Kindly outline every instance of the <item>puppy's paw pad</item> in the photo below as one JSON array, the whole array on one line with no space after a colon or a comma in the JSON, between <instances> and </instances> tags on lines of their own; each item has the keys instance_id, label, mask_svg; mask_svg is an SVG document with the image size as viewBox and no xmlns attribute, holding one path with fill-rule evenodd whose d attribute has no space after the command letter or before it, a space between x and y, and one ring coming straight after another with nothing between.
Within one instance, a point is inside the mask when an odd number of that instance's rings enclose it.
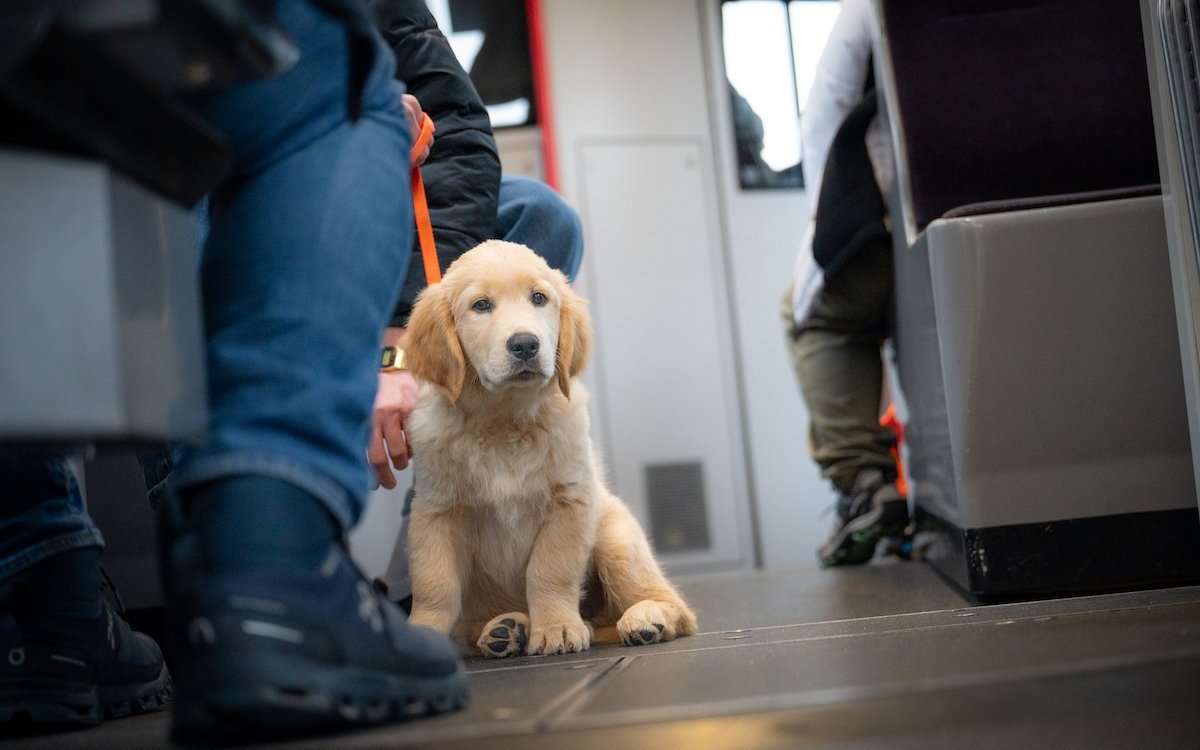
<instances>
[{"instance_id":1,"label":"puppy's paw pad","mask_svg":"<svg viewBox=\"0 0 1200 750\"><path fill-rule=\"evenodd\" d=\"M620 633L623 644L630 646L649 645L663 641L663 633L666 626L662 623L654 623L654 628L645 628L629 632L624 632Z\"/></svg>"},{"instance_id":2,"label":"puppy's paw pad","mask_svg":"<svg viewBox=\"0 0 1200 750\"><path fill-rule=\"evenodd\" d=\"M518 655L525 653L529 639L529 622L527 616L522 613L508 613L494 618L484 627L483 632L477 642L477 646L484 655L491 658L501 658Z\"/></svg>"},{"instance_id":3,"label":"puppy's paw pad","mask_svg":"<svg viewBox=\"0 0 1200 750\"><path fill-rule=\"evenodd\" d=\"M668 618L660 606L650 601L642 601L630 608L617 623L617 630L622 643L628 646L648 645L674 639L674 634L668 627Z\"/></svg>"}]
</instances>

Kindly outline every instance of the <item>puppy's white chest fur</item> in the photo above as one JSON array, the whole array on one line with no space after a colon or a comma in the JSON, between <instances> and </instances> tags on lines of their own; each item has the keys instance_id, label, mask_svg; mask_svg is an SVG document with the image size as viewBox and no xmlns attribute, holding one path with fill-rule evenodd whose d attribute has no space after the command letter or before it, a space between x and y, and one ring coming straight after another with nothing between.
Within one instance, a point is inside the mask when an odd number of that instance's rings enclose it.
<instances>
[{"instance_id":1,"label":"puppy's white chest fur","mask_svg":"<svg viewBox=\"0 0 1200 750\"><path fill-rule=\"evenodd\" d=\"M556 487L590 482L592 470L586 408L586 391L577 385L570 401L558 395L537 400L522 409L520 404L509 404L502 410L473 409L462 403L452 406L433 389L426 389L409 422L417 463L418 494L437 503L489 511L505 519L540 510L549 502Z\"/></svg>"},{"instance_id":2,"label":"puppy's white chest fur","mask_svg":"<svg viewBox=\"0 0 1200 750\"><path fill-rule=\"evenodd\" d=\"M464 434L448 454L469 478L468 485L479 489L476 497L461 497L458 501L470 505L477 504L491 509L516 508L538 504L548 499L551 486L549 473L551 448L549 435L543 427L534 423L512 423L505 429L486 430L476 434Z\"/></svg>"},{"instance_id":3,"label":"puppy's white chest fur","mask_svg":"<svg viewBox=\"0 0 1200 750\"><path fill-rule=\"evenodd\" d=\"M433 389L425 390L409 422L416 460L417 502L453 516L457 528L469 542L463 550L471 559L462 561L472 570L464 597L464 616L487 612L526 609L526 568L544 522L556 503L569 500L595 506L594 467L587 431L586 391L580 386L573 388L570 402L557 394L541 397L526 410L510 402L507 410L468 408L461 401L453 407ZM598 507L584 512L595 526ZM579 538L582 544L590 544L591 531Z\"/></svg>"}]
</instances>

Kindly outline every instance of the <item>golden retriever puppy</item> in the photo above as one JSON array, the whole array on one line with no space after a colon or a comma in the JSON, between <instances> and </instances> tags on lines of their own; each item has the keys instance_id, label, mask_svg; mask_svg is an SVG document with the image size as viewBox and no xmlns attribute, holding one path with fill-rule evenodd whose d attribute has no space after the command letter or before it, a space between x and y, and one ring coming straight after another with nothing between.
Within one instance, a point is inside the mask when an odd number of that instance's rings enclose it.
<instances>
[{"instance_id":1,"label":"golden retriever puppy","mask_svg":"<svg viewBox=\"0 0 1200 750\"><path fill-rule=\"evenodd\" d=\"M464 254L448 269L441 283L426 288L416 303L404 341L410 369L426 383L407 426L416 462L416 493L410 524L410 563L413 587L412 621L452 635L468 652L473 645L488 657L585 651L593 641L641 645L696 633L696 617L661 572L641 527L626 506L604 486L589 435L586 391L575 378L586 365L592 336L584 303L563 276L525 246L490 240Z\"/></svg>"}]
</instances>

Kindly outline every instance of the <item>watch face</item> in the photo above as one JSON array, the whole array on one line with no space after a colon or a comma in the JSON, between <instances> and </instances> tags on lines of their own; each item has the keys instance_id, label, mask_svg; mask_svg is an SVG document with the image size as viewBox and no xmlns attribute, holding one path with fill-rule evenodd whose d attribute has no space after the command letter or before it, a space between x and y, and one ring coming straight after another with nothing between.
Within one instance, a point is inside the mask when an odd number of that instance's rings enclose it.
<instances>
[{"instance_id":1,"label":"watch face","mask_svg":"<svg viewBox=\"0 0 1200 750\"><path fill-rule=\"evenodd\" d=\"M398 347L390 346L382 347L380 369L385 371L405 369L405 351Z\"/></svg>"}]
</instances>

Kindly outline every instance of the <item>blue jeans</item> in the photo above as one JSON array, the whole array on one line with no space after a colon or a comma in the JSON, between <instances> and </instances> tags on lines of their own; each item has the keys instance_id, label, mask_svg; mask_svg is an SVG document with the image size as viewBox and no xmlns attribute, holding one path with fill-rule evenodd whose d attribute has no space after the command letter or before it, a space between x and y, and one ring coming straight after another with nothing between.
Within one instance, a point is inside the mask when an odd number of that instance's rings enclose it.
<instances>
[{"instance_id":1,"label":"blue jeans","mask_svg":"<svg viewBox=\"0 0 1200 750\"><path fill-rule=\"evenodd\" d=\"M544 259L550 266L563 272L571 281L575 280L583 255L583 232L579 216L560 196L544 183L527 177L504 175L501 179L499 194L497 224L494 237L528 246Z\"/></svg>"},{"instance_id":2,"label":"blue jeans","mask_svg":"<svg viewBox=\"0 0 1200 750\"><path fill-rule=\"evenodd\" d=\"M0 581L53 554L85 546L103 546L103 537L86 512L80 487L64 453L33 449L10 448L0 451L0 476L3 486L0 502Z\"/></svg>"},{"instance_id":3,"label":"blue jeans","mask_svg":"<svg viewBox=\"0 0 1200 750\"><path fill-rule=\"evenodd\" d=\"M212 195L211 230L204 248L201 272L211 413L209 443L183 453L174 481L182 489L237 475L268 475L294 483L320 499L345 531L358 520L370 482L364 451L377 379L378 343L406 270L412 240L408 158L410 146L391 52L377 37L372 67L360 93L350 91L348 23L321 12L304 0L278 0L275 11L302 53L296 67L279 77L236 85L192 99L188 105L228 140L236 171ZM53 468L56 457L26 457L5 468L28 478L16 484L26 490L0 495L0 575L10 574L60 550L102 543L81 504L70 499L70 481ZM361 104L361 118L351 122L347 105L355 93ZM49 510L55 502L65 509L60 519Z\"/></svg>"},{"instance_id":4,"label":"blue jeans","mask_svg":"<svg viewBox=\"0 0 1200 750\"><path fill-rule=\"evenodd\" d=\"M293 33L301 47L300 63L284 76L222 90L195 102L195 109L231 141L240 172L211 196L210 225L201 268L211 409L210 440L202 447L184 452L174 479L179 490L235 475L268 475L294 483L323 501L345 531L357 521L370 483L364 453L377 378L377 345L404 271L412 237L408 158L410 146L392 56L378 38L374 65L362 94L362 118L353 124L347 117L349 49L343 27L300 0L282 0L277 7L301 24Z\"/></svg>"}]
</instances>

